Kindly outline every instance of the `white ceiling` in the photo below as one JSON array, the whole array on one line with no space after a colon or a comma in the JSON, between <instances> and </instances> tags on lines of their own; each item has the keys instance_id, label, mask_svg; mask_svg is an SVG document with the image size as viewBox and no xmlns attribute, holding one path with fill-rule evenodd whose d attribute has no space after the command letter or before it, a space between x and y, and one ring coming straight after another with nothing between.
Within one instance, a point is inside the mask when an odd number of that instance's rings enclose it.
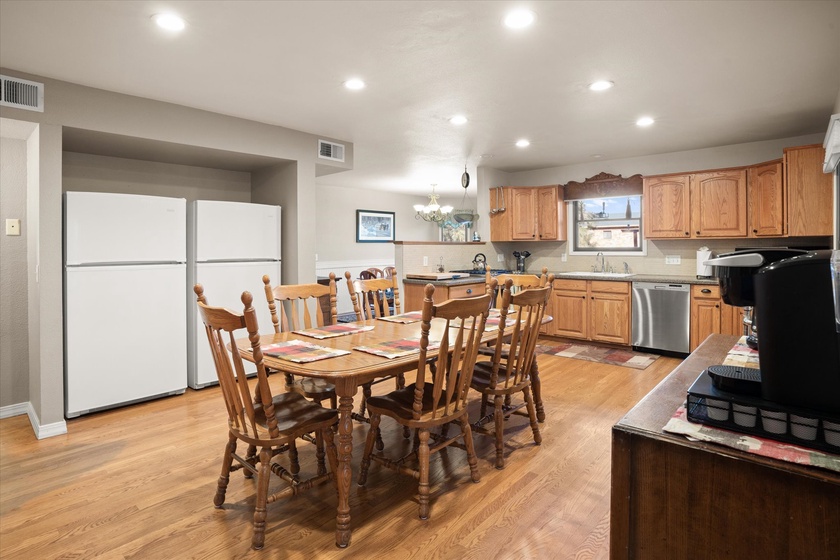
<instances>
[{"instance_id":1,"label":"white ceiling","mask_svg":"<svg viewBox=\"0 0 840 560\"><path fill-rule=\"evenodd\" d=\"M0 67L264 122L355 143L355 170L319 178L325 184L425 193L434 182L442 192L459 192L463 167L489 166L510 172L590 162L597 153L605 160L781 138L825 131L840 88L840 1L675 1L671 2L607 1L420 1L35 1L0 0ZM522 31L507 30L500 22L508 9L525 6L536 12L535 25ZM187 29L176 37L153 26L151 14L173 10L188 21ZM591 93L586 86L596 79L614 80L616 86L607 92ZM357 75L369 85L358 93L344 89L341 82ZM657 124L644 130L633 124L640 115L654 116ZM464 114L470 122L458 128L447 121L454 114ZM513 146L519 137L532 141L527 150Z\"/></svg>"}]
</instances>

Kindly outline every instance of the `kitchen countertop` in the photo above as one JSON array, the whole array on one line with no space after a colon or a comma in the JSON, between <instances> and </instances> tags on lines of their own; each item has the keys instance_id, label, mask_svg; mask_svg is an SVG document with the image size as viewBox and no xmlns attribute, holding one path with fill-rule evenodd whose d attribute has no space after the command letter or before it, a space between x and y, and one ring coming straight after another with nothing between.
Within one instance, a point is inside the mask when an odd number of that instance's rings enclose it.
<instances>
[{"instance_id":1,"label":"kitchen countertop","mask_svg":"<svg viewBox=\"0 0 840 560\"><path fill-rule=\"evenodd\" d=\"M626 277L605 277L595 273L585 275L581 274L567 275L563 272L552 271L557 279L574 279L631 282L656 282L711 285L717 285L719 281L715 278L699 278L695 276L656 274L636 274ZM471 276L464 278L449 280L440 280L436 281L430 280L402 278L405 284L419 284L423 285L430 283L436 286L453 286L469 284L484 283L484 276Z\"/></svg>"}]
</instances>

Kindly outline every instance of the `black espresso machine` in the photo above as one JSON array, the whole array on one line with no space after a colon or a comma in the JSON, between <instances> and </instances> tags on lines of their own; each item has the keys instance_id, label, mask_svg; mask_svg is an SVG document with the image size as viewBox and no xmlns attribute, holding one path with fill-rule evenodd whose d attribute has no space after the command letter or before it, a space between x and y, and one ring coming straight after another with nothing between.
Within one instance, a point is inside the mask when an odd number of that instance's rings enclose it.
<instances>
[{"instance_id":1,"label":"black espresso machine","mask_svg":"<svg viewBox=\"0 0 840 560\"><path fill-rule=\"evenodd\" d=\"M778 404L840 415L840 343L839 318L835 317L834 289L832 283L831 250L811 251L775 248L738 251L720 256L705 263L715 266L715 274L719 279L723 299L728 304L738 306L754 306L756 310L760 375L757 380L761 389L750 391L749 382L726 386L729 391L759 394L763 400Z\"/></svg>"}]
</instances>

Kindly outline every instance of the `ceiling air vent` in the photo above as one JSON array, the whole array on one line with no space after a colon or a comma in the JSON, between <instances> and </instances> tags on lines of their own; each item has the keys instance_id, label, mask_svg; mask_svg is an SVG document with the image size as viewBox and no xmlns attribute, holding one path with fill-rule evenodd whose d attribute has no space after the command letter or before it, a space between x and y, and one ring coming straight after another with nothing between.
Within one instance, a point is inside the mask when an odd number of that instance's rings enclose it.
<instances>
[{"instance_id":1,"label":"ceiling air vent","mask_svg":"<svg viewBox=\"0 0 840 560\"><path fill-rule=\"evenodd\" d=\"M0 105L5 106L41 112L44 110L44 84L16 78L0 75Z\"/></svg>"},{"instance_id":2,"label":"ceiling air vent","mask_svg":"<svg viewBox=\"0 0 840 560\"><path fill-rule=\"evenodd\" d=\"M319 158L342 162L344 162L344 155L345 145L334 143L322 140L318 141Z\"/></svg>"}]
</instances>

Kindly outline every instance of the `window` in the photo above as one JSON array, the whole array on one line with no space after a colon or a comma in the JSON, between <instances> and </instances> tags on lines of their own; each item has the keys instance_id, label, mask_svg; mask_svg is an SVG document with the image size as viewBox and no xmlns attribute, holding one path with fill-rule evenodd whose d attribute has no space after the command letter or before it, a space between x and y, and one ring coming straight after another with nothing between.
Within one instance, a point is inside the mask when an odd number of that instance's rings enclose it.
<instances>
[{"instance_id":1,"label":"window","mask_svg":"<svg viewBox=\"0 0 840 560\"><path fill-rule=\"evenodd\" d=\"M570 238L572 242L571 252L581 254L602 252L631 253L644 254L641 223L641 195L577 200L570 205Z\"/></svg>"}]
</instances>

